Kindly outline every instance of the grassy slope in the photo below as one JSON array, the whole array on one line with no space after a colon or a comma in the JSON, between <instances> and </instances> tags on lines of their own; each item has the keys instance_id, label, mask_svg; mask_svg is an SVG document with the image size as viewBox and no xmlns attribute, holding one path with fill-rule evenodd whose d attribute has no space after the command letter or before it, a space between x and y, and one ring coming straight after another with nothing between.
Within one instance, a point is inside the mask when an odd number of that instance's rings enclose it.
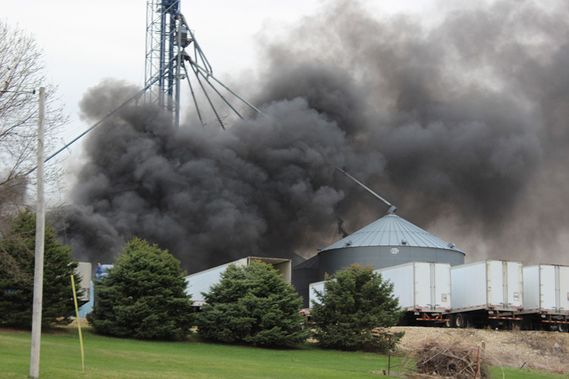
<instances>
[{"instance_id":1,"label":"grassy slope","mask_svg":"<svg viewBox=\"0 0 569 379\"><path fill-rule=\"evenodd\" d=\"M294 350L274 350L193 342L189 343L151 342L110 338L95 335L87 331L85 337L87 369L85 374L81 374L78 341L76 335L68 330L50 334L44 334L42 344L41 379L90 378L264 378L362 378L379 377L382 369L386 368L386 357L365 353L353 353L321 350L314 348L306 348ZM29 333L20 331L0 330L0 378L26 378L29 364ZM564 377L540 373L509 369L504 369L505 379L551 379ZM502 378L502 369L493 367L492 373L494 378Z\"/></svg>"},{"instance_id":2,"label":"grassy slope","mask_svg":"<svg viewBox=\"0 0 569 379\"><path fill-rule=\"evenodd\" d=\"M560 379L564 378L567 379L567 375L558 375L541 372L530 370L523 370L508 368L504 368L495 367L491 368L491 378L499 379L503 378L510 379Z\"/></svg>"},{"instance_id":3,"label":"grassy slope","mask_svg":"<svg viewBox=\"0 0 569 379\"><path fill-rule=\"evenodd\" d=\"M275 350L201 343L150 342L103 337L87 332L85 338L87 371L83 376L80 372L80 357L77 337L73 333L60 332L43 336L42 346L41 379L48 378L230 378L366 378L377 376L372 373L386 368L386 358L375 354L354 353L319 350L314 348L306 348L294 350ZM17 331L0 330L0 377L5 378L26 378L29 364L29 333Z\"/></svg>"}]
</instances>

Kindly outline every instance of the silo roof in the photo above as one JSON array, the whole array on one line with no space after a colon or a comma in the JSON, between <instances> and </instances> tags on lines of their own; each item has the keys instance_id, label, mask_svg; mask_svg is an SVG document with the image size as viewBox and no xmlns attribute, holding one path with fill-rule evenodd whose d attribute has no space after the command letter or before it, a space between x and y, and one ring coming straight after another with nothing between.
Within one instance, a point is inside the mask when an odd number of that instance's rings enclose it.
<instances>
[{"instance_id":1,"label":"silo roof","mask_svg":"<svg viewBox=\"0 0 569 379\"><path fill-rule=\"evenodd\" d=\"M322 250L323 251L343 248L358 247L385 246L393 246L397 247L402 246L433 248L452 250L462 252L453 244L445 241L404 219L394 214L388 214L329 246Z\"/></svg>"}]
</instances>

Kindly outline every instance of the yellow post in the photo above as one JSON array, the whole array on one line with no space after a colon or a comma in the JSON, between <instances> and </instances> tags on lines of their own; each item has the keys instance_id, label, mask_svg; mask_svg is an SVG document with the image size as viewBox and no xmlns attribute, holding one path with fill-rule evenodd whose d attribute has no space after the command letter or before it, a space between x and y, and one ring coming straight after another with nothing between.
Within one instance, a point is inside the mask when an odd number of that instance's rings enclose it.
<instances>
[{"instance_id":1,"label":"yellow post","mask_svg":"<svg viewBox=\"0 0 569 379\"><path fill-rule=\"evenodd\" d=\"M80 323L79 314L79 310L76 292L76 289L74 279L74 275L71 275L71 281L73 293L76 315L76 322L78 330L80 343L81 360L82 368L83 373L85 370L85 366L84 349L82 332Z\"/></svg>"}]
</instances>

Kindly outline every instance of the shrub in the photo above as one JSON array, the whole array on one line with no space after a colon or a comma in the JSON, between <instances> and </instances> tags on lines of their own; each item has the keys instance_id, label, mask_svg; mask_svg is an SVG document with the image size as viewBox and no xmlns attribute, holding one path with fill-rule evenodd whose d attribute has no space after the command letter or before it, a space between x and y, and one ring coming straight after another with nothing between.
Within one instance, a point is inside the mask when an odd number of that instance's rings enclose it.
<instances>
[{"instance_id":1,"label":"shrub","mask_svg":"<svg viewBox=\"0 0 569 379\"><path fill-rule=\"evenodd\" d=\"M302 302L299 296L289 284L284 281L276 269L270 265L258 262L253 262L249 266L239 267L231 264L222 275L220 282L212 287L205 297L206 304L197 319L198 331L203 338L216 341L232 343L243 343L262 346L284 346L304 342L308 334L304 329L303 319L299 313Z\"/></svg>"},{"instance_id":2,"label":"shrub","mask_svg":"<svg viewBox=\"0 0 569 379\"><path fill-rule=\"evenodd\" d=\"M0 326L5 326L21 328L31 328L33 300L34 262L35 254L35 215L28 211L23 211L14 220L9 231L0 242ZM67 324L71 321L70 317L74 316L74 305L70 279L71 275L75 275L75 282L79 284L80 278L74 271L77 265L71 258L71 248L58 242L54 230L46 224L45 237L42 324L43 328L60 324ZM82 290L78 288L78 297L82 296Z\"/></svg>"},{"instance_id":3,"label":"shrub","mask_svg":"<svg viewBox=\"0 0 569 379\"><path fill-rule=\"evenodd\" d=\"M362 350L385 351L393 348L403 334L378 333L378 329L396 325L401 315L397 301L392 294L392 284L383 281L380 275L373 272L371 268L353 265L348 268L337 273L335 279L326 282L324 293L316 293L320 303L314 303L311 313L315 328L314 336L322 347L346 350Z\"/></svg>"},{"instance_id":4,"label":"shrub","mask_svg":"<svg viewBox=\"0 0 569 379\"><path fill-rule=\"evenodd\" d=\"M126 246L107 276L96 283L95 290L95 304L89 320L97 333L121 337L129 337L141 339L162 339L169 340L186 338L191 327L192 313L191 299L185 293L185 278L179 262L169 252L135 237Z\"/></svg>"}]
</instances>

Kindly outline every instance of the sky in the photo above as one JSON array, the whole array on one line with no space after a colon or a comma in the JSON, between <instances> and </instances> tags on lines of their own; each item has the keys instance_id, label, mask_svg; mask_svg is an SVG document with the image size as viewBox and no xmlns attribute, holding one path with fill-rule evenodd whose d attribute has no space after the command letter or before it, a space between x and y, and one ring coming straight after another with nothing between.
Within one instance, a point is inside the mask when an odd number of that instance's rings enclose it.
<instances>
[{"instance_id":1,"label":"sky","mask_svg":"<svg viewBox=\"0 0 569 379\"><path fill-rule=\"evenodd\" d=\"M89 126L80 119L78 103L85 92L106 78L120 79L142 86L144 79L145 29L146 19L146 0L49 0L1 0L0 5L0 19L27 32L35 38L43 52L43 60L48 81L58 87L58 95L70 120L61 133L61 146ZM254 70L258 61L257 52L259 41L274 33L283 33L301 19L317 11L328 0L184 0L182 4L182 11L196 34L218 77L230 82ZM385 15L404 13L425 13L433 8L434 0L365 0L370 11ZM54 191L63 195L73 177L72 173L80 162L76 157L81 154L81 143L66 151L68 157L62 161L67 177L63 182L61 191Z\"/></svg>"},{"instance_id":2,"label":"sky","mask_svg":"<svg viewBox=\"0 0 569 379\"><path fill-rule=\"evenodd\" d=\"M79 118L79 101L86 92L106 78L120 79L142 86L144 79L146 0L0 0L0 19L29 33L35 38L43 53L40 58L45 64L45 71L49 82L58 86L58 94L70 121L62 132L61 144L50 149L55 150L90 126ZM215 75L227 83L242 83L244 78L256 68L259 62L260 42L293 29L302 19L315 13L329 2L336 0L182 0L182 11L192 28L213 67ZM475 7L481 3L491 3L495 0L359 0L366 4L366 8L379 19L402 13L417 15L422 22L436 21L451 8ZM66 201L66 189L71 188L77 171L82 164L81 156L82 146L78 143L62 154L66 156L60 161L66 173L59 189L51 192L51 196L60 196L52 200L56 205ZM546 5L567 0L554 0L542 3ZM548 220L548 213L543 211L543 220ZM560 194L555 199L565 198Z\"/></svg>"}]
</instances>

